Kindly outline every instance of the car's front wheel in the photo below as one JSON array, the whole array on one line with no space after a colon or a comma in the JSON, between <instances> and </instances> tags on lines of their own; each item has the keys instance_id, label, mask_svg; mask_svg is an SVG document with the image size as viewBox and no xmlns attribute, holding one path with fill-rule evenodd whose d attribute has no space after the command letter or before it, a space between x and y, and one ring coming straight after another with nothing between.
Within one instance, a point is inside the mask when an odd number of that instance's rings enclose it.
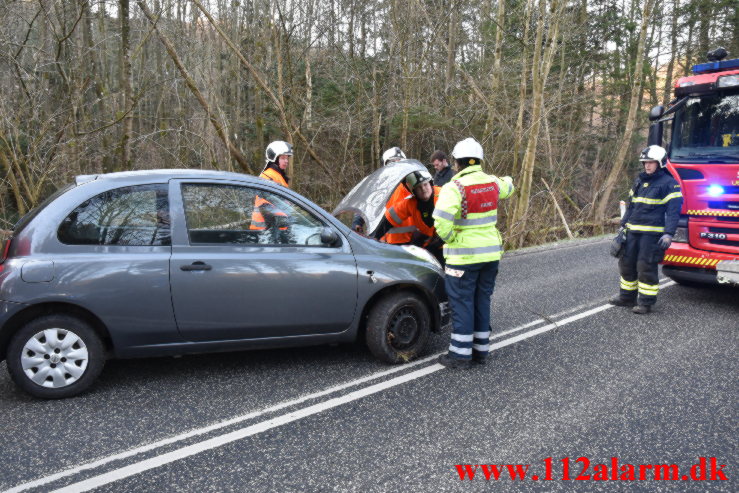
<instances>
[{"instance_id":1,"label":"car's front wheel","mask_svg":"<svg viewBox=\"0 0 739 493\"><path fill-rule=\"evenodd\" d=\"M33 396L43 398L63 398L76 395L88 389L99 375L104 365L105 359L104 349L99 336L88 324L79 318L67 315L51 315L38 318L24 325L11 339L6 358L10 375L18 386Z\"/></svg>"},{"instance_id":2,"label":"car's front wheel","mask_svg":"<svg viewBox=\"0 0 739 493\"><path fill-rule=\"evenodd\" d=\"M381 299L372 308L367 319L366 338L367 345L374 356L383 361L394 364L408 361L419 355L426 345L430 331L430 313L425 303L416 294L409 292L397 292Z\"/></svg>"}]
</instances>

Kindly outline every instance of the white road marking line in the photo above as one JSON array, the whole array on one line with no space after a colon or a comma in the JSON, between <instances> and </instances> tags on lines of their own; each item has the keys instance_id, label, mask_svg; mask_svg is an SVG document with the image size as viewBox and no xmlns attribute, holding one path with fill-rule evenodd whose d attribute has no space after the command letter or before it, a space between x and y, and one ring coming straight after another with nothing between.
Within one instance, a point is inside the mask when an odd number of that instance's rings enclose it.
<instances>
[{"instance_id":1,"label":"white road marking line","mask_svg":"<svg viewBox=\"0 0 739 493\"><path fill-rule=\"evenodd\" d=\"M347 403L435 372L445 367L435 364L338 397L216 437L145 460L75 483L54 491L54 493L87 491L140 473L262 432ZM442 352L397 368L368 376L262 410L251 413L232 419L108 457L52 475L19 485L3 493L14 493L24 491L87 470L96 468L112 461L132 456L252 418L341 390L433 360ZM598 313L614 306L606 304L491 345L491 351L496 350ZM661 285L659 289L675 285L674 280Z\"/></svg>"},{"instance_id":2,"label":"white road marking line","mask_svg":"<svg viewBox=\"0 0 739 493\"><path fill-rule=\"evenodd\" d=\"M400 366L379 372L288 401L283 402L261 410L252 412L210 425L177 435L84 464L26 483L21 484L2 493L17 493L49 483L87 470L94 469L114 461L145 453L168 445L220 429L311 400L331 394L348 388L429 362L437 358L437 354Z\"/></svg>"},{"instance_id":3,"label":"white road marking line","mask_svg":"<svg viewBox=\"0 0 739 493\"><path fill-rule=\"evenodd\" d=\"M491 340L498 339L515 332L546 322L544 319L538 319L521 326L491 335ZM571 313L587 306L587 304L584 304L553 315L549 316L550 319ZM659 281L659 283L662 287L676 284L675 282L670 280L670 278L664 278Z\"/></svg>"},{"instance_id":4,"label":"white road marking line","mask_svg":"<svg viewBox=\"0 0 739 493\"><path fill-rule=\"evenodd\" d=\"M540 324L546 321L543 319L538 319L523 325L500 333L494 334L491 336L491 340L500 338L512 333Z\"/></svg>"},{"instance_id":5,"label":"white road marking line","mask_svg":"<svg viewBox=\"0 0 739 493\"><path fill-rule=\"evenodd\" d=\"M124 478L209 450L225 445L230 443L339 406L362 398L435 372L445 367L438 364L434 364L418 370L361 389L342 396L333 398L235 431L155 457L72 484L54 491L53 493L77 493L87 491Z\"/></svg>"}]
</instances>

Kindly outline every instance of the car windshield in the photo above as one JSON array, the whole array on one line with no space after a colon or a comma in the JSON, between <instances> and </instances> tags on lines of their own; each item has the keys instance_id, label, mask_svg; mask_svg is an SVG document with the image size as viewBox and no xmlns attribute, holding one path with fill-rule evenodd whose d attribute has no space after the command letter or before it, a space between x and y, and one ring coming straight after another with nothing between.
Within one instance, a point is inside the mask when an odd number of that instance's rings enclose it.
<instances>
[{"instance_id":1,"label":"car windshield","mask_svg":"<svg viewBox=\"0 0 739 493\"><path fill-rule=\"evenodd\" d=\"M683 107L675 114L673 136L671 145L670 158L672 162L689 162L722 164L739 162L739 92L734 91L730 93L721 93L697 97L691 97Z\"/></svg>"}]
</instances>

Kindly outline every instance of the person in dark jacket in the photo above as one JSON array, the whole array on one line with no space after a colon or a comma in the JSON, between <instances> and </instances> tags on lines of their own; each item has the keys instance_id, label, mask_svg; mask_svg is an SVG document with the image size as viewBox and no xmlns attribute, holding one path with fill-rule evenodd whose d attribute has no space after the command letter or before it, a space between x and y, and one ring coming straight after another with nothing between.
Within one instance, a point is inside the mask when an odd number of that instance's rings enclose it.
<instances>
[{"instance_id":1,"label":"person in dark jacket","mask_svg":"<svg viewBox=\"0 0 739 493\"><path fill-rule=\"evenodd\" d=\"M642 151L640 157L644 170L637 178L630 192L630 202L621 221L621 227L626 233L626 246L623 256L619 259L620 281L620 295L609 302L614 305L633 307L633 312L639 314L648 314L655 303L659 287L658 278L658 264L663 259L665 251L670 245L676 230L683 201L680 186L665 168L666 164L666 150L658 145L651 145Z\"/></svg>"},{"instance_id":2,"label":"person in dark jacket","mask_svg":"<svg viewBox=\"0 0 739 493\"><path fill-rule=\"evenodd\" d=\"M431 155L430 160L436 171L433 180L435 186L441 187L450 181L454 173L448 161L447 155L442 150L437 150Z\"/></svg>"}]
</instances>

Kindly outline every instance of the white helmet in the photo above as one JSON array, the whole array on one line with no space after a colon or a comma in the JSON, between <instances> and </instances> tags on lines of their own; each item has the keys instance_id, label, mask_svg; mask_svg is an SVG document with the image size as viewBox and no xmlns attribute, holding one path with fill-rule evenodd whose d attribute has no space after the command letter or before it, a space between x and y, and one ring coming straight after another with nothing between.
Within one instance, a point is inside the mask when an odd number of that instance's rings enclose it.
<instances>
[{"instance_id":1,"label":"white helmet","mask_svg":"<svg viewBox=\"0 0 739 493\"><path fill-rule=\"evenodd\" d=\"M482 147L475 139L470 137L458 142L455 146L452 152L452 156L456 159L470 159L470 164L479 164L474 161L475 159L481 161L483 160L483 151Z\"/></svg>"},{"instance_id":2,"label":"white helmet","mask_svg":"<svg viewBox=\"0 0 739 493\"><path fill-rule=\"evenodd\" d=\"M265 154L267 163L276 162L277 158L282 155L292 156L293 154L292 146L288 142L282 141L274 141L267 146Z\"/></svg>"},{"instance_id":3,"label":"white helmet","mask_svg":"<svg viewBox=\"0 0 739 493\"><path fill-rule=\"evenodd\" d=\"M382 159L383 165L387 165L391 163L402 159L406 159L406 155L403 152L399 147L393 147L386 150L383 154Z\"/></svg>"},{"instance_id":4,"label":"white helmet","mask_svg":"<svg viewBox=\"0 0 739 493\"><path fill-rule=\"evenodd\" d=\"M662 147L657 145L651 145L648 147L643 149L640 155L639 160L643 162L646 161L657 161L660 167L664 168L666 165L666 158L667 154L666 150Z\"/></svg>"},{"instance_id":5,"label":"white helmet","mask_svg":"<svg viewBox=\"0 0 739 493\"><path fill-rule=\"evenodd\" d=\"M405 177L404 182L407 188L413 193L415 187L421 184L432 181L432 177L430 173L426 170L418 170L420 171L415 171L409 174Z\"/></svg>"}]
</instances>

